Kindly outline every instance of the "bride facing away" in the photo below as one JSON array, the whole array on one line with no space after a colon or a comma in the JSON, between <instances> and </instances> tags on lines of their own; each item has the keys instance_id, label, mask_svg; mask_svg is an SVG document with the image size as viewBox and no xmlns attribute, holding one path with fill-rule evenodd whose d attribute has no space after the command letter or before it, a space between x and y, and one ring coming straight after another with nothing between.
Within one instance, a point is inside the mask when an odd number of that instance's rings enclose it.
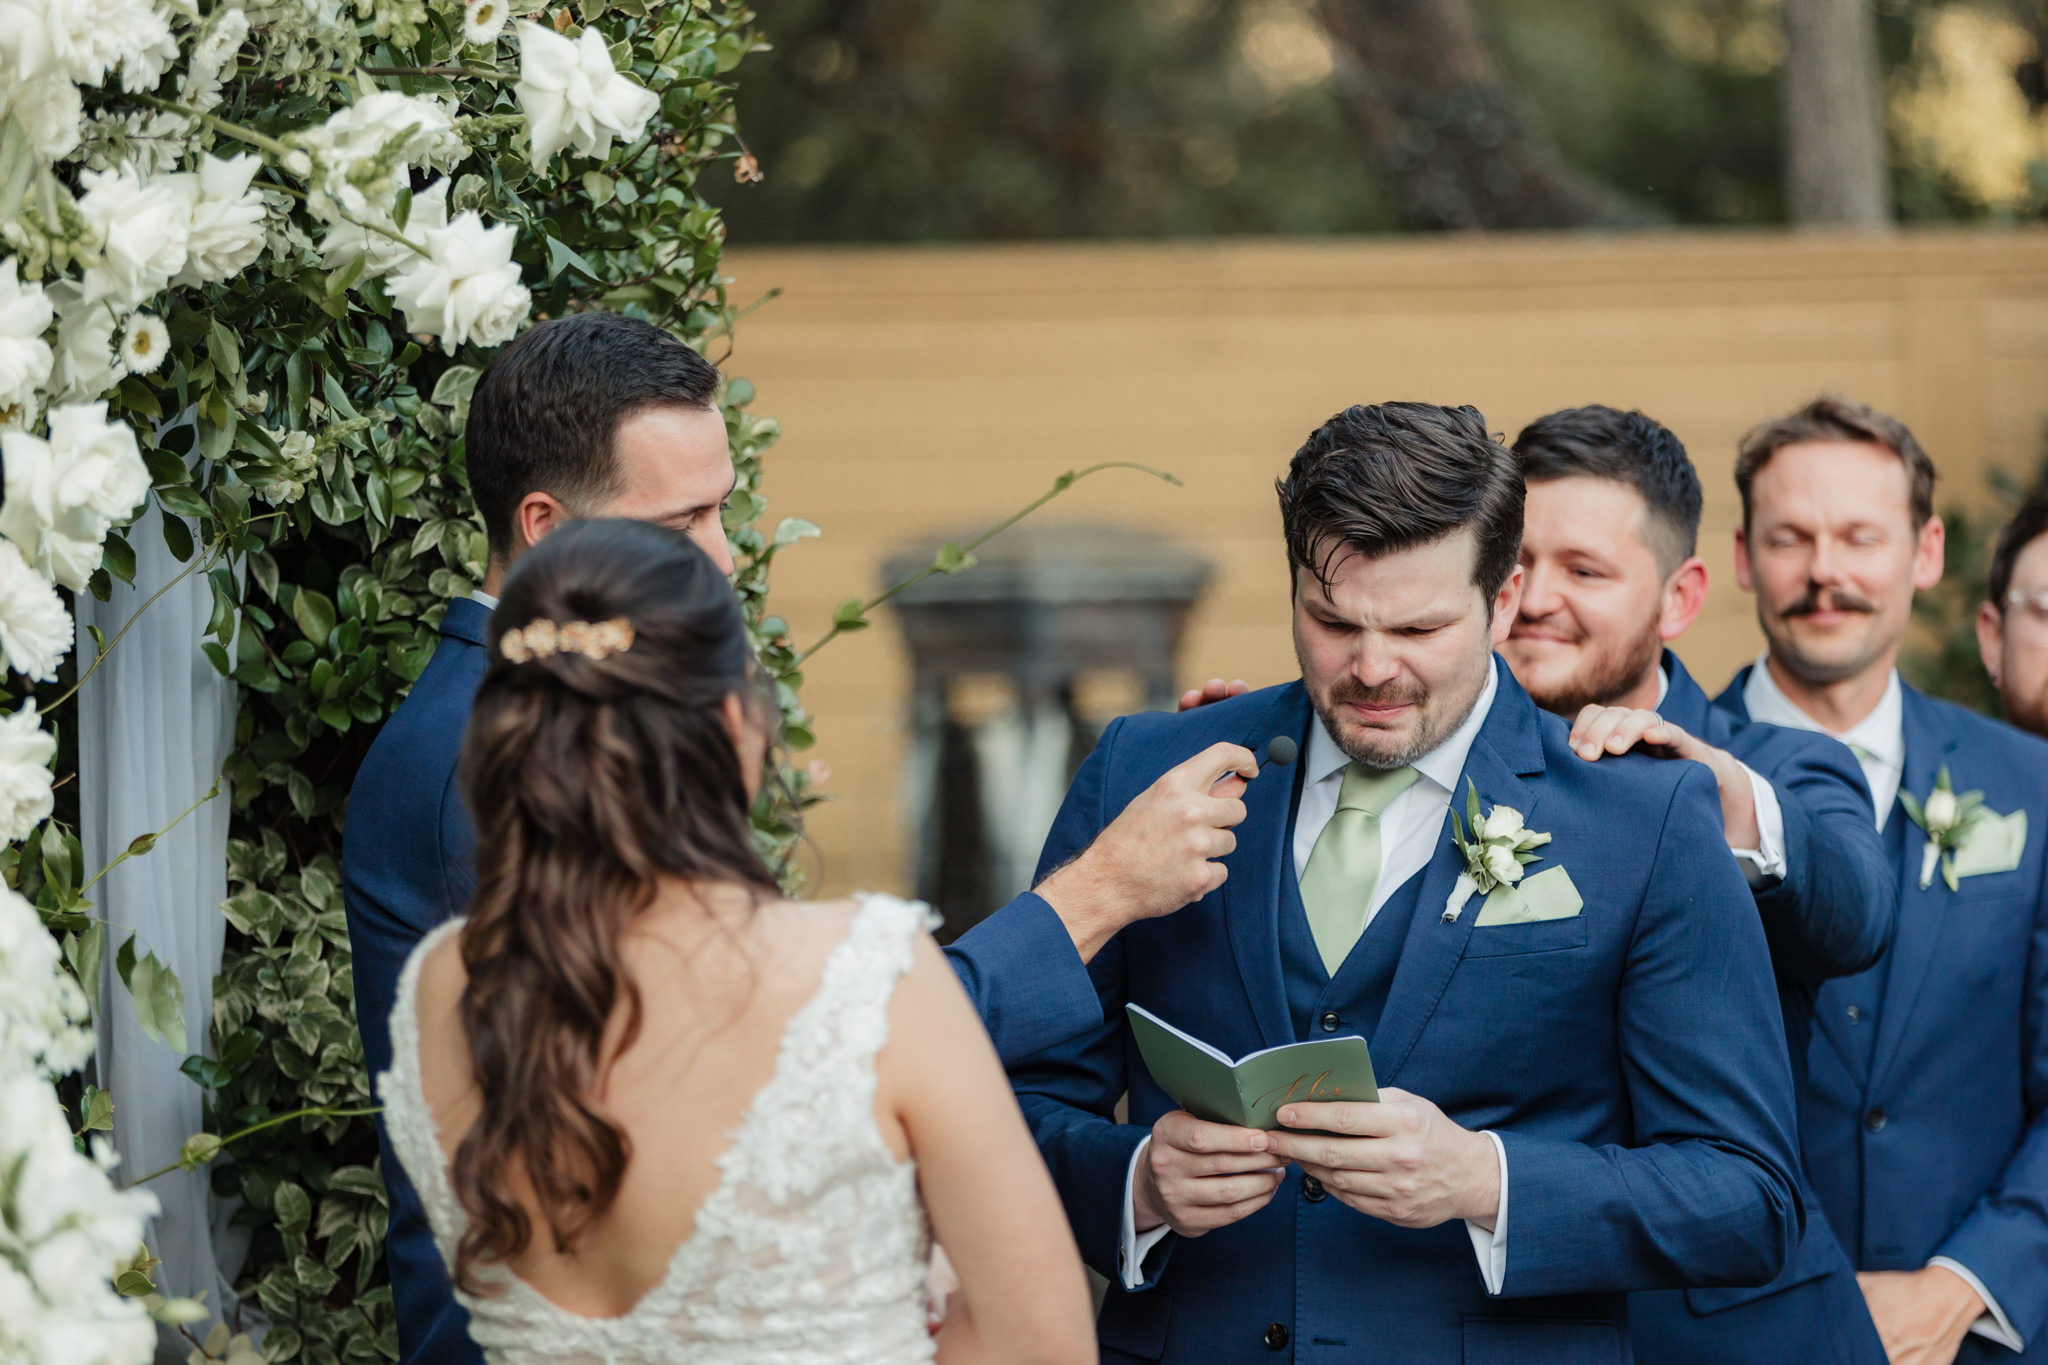
<instances>
[{"instance_id":1,"label":"bride facing away","mask_svg":"<svg viewBox=\"0 0 2048 1365\"><path fill-rule=\"evenodd\" d=\"M427 936L406 965L393 1017L394 1064L378 1081L393 1145L418 1188L476 1338L494 1365L661 1365L1082 1361L1095 1355L1085 1277L1058 1200L978 1018L929 934L925 907L880 895L819 904L785 901L754 846L747 812L762 772L770 719L736 599L715 565L682 534L640 522L593 519L557 530L517 562L491 621L491 657L466 738L460 781L477 825L477 884L470 913ZM944 1244L961 1284L936 1339L927 1328L925 1277L932 1235Z\"/></svg>"}]
</instances>

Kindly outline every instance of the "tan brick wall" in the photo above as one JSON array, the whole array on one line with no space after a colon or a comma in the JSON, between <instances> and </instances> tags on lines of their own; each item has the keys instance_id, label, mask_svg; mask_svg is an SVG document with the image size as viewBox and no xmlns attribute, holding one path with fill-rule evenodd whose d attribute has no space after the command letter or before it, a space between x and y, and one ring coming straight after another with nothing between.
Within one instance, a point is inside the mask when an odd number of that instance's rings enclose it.
<instances>
[{"instance_id":1,"label":"tan brick wall","mask_svg":"<svg viewBox=\"0 0 2048 1365\"><path fill-rule=\"evenodd\" d=\"M772 515L807 515L826 529L779 563L773 604L805 643L822 633L835 602L877 589L882 556L922 534L969 534L1041 492L1059 471L1107 459L1134 459L1172 469L1187 485L1177 490L1122 471L1099 475L1047 509L1058 518L1119 519L1163 532L1213 558L1219 574L1192 622L1182 670L1189 680L1220 674L1267 684L1293 676L1273 480L1305 433L1347 403L1401 398L1476 405L1508 437L1534 415L1587 401L1642 407L1686 441L1708 490L1701 547L1714 579L1707 610L1680 647L1702 681L1716 685L1758 647L1748 600L1733 584L1729 544L1739 511L1731 477L1734 442L1750 423L1827 389L1871 402L1908 420L1943 470L1944 499L1977 495L1992 461L2021 467L2039 451L2048 414L2048 234L1934 232L1874 241L1820 236L1659 234L1601 237L740 251L729 258L737 300L785 291L742 323L730 371L756 381L759 409L785 425L766 480ZM824 890L908 888L902 790L907 666L887 612L875 630L836 642L813 662L806 685L835 799L812 817Z\"/></svg>"}]
</instances>

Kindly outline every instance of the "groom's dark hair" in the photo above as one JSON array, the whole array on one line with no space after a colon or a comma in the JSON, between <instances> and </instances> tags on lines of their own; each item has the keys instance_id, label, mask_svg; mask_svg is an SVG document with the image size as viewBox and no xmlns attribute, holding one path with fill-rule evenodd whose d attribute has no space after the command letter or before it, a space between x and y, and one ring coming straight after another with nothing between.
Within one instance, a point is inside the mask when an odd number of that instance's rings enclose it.
<instances>
[{"instance_id":1,"label":"groom's dark hair","mask_svg":"<svg viewBox=\"0 0 2048 1365\"><path fill-rule=\"evenodd\" d=\"M1488 430L1484 416L1474 407L1395 402L1346 408L1319 427L1293 457L1287 476L1276 482L1291 572L1305 567L1327 586L1337 560L1352 552L1376 557L1428 545L1470 526L1478 543L1472 580L1490 603L1519 560L1525 484L1514 456Z\"/></svg>"},{"instance_id":2,"label":"groom's dark hair","mask_svg":"<svg viewBox=\"0 0 2048 1365\"><path fill-rule=\"evenodd\" d=\"M1513 447L1527 482L1536 483L1578 476L1602 479L1627 485L1640 495L1648 512L1648 541L1664 573L1669 574L1694 554L1704 498L1697 473L1681 441L1668 428L1639 411L1623 412L1601 404L1556 411L1533 420L1516 438Z\"/></svg>"},{"instance_id":3,"label":"groom's dark hair","mask_svg":"<svg viewBox=\"0 0 2048 1365\"><path fill-rule=\"evenodd\" d=\"M684 342L647 322L598 310L542 321L503 350L486 370L474 388L464 435L469 482L494 556L509 557L513 547L513 519L520 501L533 491L547 492L573 508L617 494L622 481L612 444L622 421L647 407L668 406L708 409L715 405L719 371Z\"/></svg>"}]
</instances>

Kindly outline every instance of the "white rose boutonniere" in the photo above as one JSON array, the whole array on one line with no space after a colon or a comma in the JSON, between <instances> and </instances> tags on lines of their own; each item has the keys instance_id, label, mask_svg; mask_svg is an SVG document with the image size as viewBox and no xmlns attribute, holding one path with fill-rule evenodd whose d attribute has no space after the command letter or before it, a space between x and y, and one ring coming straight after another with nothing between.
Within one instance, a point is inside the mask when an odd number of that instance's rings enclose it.
<instances>
[{"instance_id":1,"label":"white rose boutonniere","mask_svg":"<svg viewBox=\"0 0 2048 1365\"><path fill-rule=\"evenodd\" d=\"M1476 786L1468 779L1466 823L1461 823L1457 811L1450 812L1453 842L1466 864L1447 900L1443 915L1445 923L1455 922L1465 903L1476 893L1487 894L1498 887L1521 882L1527 865L1541 859L1534 850L1551 842L1552 835L1527 830L1522 812L1497 804L1482 818Z\"/></svg>"},{"instance_id":2,"label":"white rose boutonniere","mask_svg":"<svg viewBox=\"0 0 2048 1365\"><path fill-rule=\"evenodd\" d=\"M1902 788L1897 796L1908 816L1927 834L1918 886L1924 890L1929 886L1938 862L1945 883L1952 892L1959 888L1954 853L1962 842L1964 832L1982 808L1984 797L1980 789L1957 794L1953 789L1949 768L1944 764L1938 772L1935 784L1923 802Z\"/></svg>"}]
</instances>

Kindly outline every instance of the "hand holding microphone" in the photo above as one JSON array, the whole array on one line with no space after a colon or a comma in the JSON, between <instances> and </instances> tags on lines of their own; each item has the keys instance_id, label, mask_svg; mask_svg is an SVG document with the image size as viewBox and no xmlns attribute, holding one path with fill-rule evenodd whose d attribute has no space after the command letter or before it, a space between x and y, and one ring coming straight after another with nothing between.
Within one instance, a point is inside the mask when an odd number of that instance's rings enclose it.
<instances>
[{"instance_id":1,"label":"hand holding microphone","mask_svg":"<svg viewBox=\"0 0 2048 1365\"><path fill-rule=\"evenodd\" d=\"M1085 962L1122 928L1136 920L1170 914L1222 886L1228 872L1219 860L1235 850L1234 828L1246 817L1241 795L1266 764L1282 767L1293 764L1299 751L1295 740L1282 736L1268 742L1263 762L1244 746L1219 742L1168 771L1130 802L1081 855L1046 878L1035 890L1060 914Z\"/></svg>"}]
</instances>

